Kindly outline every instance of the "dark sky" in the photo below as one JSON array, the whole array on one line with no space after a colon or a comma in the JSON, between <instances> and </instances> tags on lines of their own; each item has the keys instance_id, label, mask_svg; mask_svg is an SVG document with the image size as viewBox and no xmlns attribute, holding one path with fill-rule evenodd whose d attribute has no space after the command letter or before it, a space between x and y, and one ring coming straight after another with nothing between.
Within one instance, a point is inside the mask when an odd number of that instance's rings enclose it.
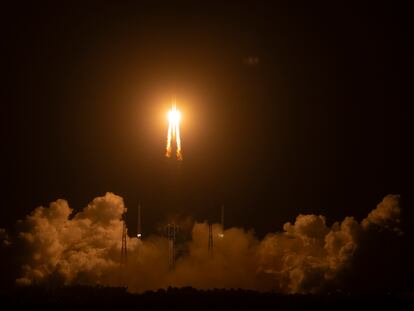
<instances>
[{"instance_id":1,"label":"dark sky","mask_svg":"<svg viewBox=\"0 0 414 311\"><path fill-rule=\"evenodd\" d=\"M362 219L388 193L403 193L401 154L402 99L399 81L401 63L399 56L404 38L395 10L387 5L365 6L338 5L299 7L264 4L187 4L151 4L115 1L107 4L38 3L28 6L22 4L4 8L2 22L3 99L1 105L1 128L3 175L3 206L0 210L0 227L8 227L35 207L60 198L66 198L72 207L79 210L93 198L108 191L121 195L130 209L130 226L135 226L136 205L142 201L143 230L149 232L170 215L178 213L200 219L218 220L220 204L226 205L226 225L254 228L259 235L280 229L284 222L291 221L300 213L326 214L330 223L349 215ZM163 158L167 127L165 114L174 94L183 113L182 138L184 160L181 164ZM257 65L247 62L248 57L258 58Z\"/></svg>"}]
</instances>

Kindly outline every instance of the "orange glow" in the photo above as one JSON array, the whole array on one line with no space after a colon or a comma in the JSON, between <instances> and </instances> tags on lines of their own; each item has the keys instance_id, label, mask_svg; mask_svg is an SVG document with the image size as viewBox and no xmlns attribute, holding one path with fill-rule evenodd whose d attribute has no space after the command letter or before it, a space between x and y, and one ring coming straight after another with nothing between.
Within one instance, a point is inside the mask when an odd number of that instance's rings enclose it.
<instances>
[{"instance_id":1,"label":"orange glow","mask_svg":"<svg viewBox=\"0 0 414 311\"><path fill-rule=\"evenodd\" d=\"M176 105L176 101L177 100L173 99L171 108L168 113L168 118L169 124L167 138L166 153L166 157L171 157L172 149L172 145L175 141L176 147L176 156L178 160L182 160L181 144L180 131L181 112L177 109Z\"/></svg>"}]
</instances>

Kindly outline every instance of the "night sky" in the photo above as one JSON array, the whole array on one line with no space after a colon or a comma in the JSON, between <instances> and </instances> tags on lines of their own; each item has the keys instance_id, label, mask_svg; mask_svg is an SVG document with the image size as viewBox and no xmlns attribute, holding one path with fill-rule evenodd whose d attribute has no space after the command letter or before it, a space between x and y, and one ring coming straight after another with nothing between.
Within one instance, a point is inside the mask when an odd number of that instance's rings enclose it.
<instances>
[{"instance_id":1,"label":"night sky","mask_svg":"<svg viewBox=\"0 0 414 311\"><path fill-rule=\"evenodd\" d=\"M2 9L2 57L3 99L1 105L1 136L2 146L3 206L0 210L0 227L8 228L36 207L64 197L75 210L80 210L95 197L110 191L123 197L126 203L132 235L136 221L136 207L141 201L144 233L152 232L171 215L179 214L201 220L218 221L220 205L225 204L225 225L255 229L258 236L277 230L301 213L324 214L329 223L351 215L360 220L389 193L404 195L402 176L402 96L400 83L404 34L396 9L378 3L374 6L318 5L297 7L271 4L212 4L159 2L151 5L140 2L113 3L51 3L18 4ZM183 162L179 163L164 157L167 126L166 113L174 95L183 114L182 127Z\"/></svg>"}]
</instances>

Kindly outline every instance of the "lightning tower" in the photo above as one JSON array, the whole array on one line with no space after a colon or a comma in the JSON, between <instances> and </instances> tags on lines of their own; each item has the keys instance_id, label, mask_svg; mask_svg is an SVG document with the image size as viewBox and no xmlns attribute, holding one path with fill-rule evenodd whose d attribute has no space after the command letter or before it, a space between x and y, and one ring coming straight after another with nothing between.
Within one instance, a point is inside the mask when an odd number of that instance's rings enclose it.
<instances>
[{"instance_id":1,"label":"lightning tower","mask_svg":"<svg viewBox=\"0 0 414 311\"><path fill-rule=\"evenodd\" d=\"M176 235L179 229L179 226L174 223L169 223L167 226L167 233L169 252L168 250L169 256L169 265L170 269L174 266L175 262L175 249Z\"/></svg>"},{"instance_id":2,"label":"lightning tower","mask_svg":"<svg viewBox=\"0 0 414 311\"><path fill-rule=\"evenodd\" d=\"M126 217L126 213L127 209L125 207L124 212L122 215L123 228L122 233L122 239L121 254L121 258L120 263L121 267L125 266L127 262L127 232Z\"/></svg>"},{"instance_id":3,"label":"lightning tower","mask_svg":"<svg viewBox=\"0 0 414 311\"><path fill-rule=\"evenodd\" d=\"M222 205L221 208L221 233L219 235L222 239L224 236L224 205Z\"/></svg>"},{"instance_id":4,"label":"lightning tower","mask_svg":"<svg viewBox=\"0 0 414 311\"><path fill-rule=\"evenodd\" d=\"M222 229L224 232L224 205L222 205L221 208L221 223Z\"/></svg>"},{"instance_id":5,"label":"lightning tower","mask_svg":"<svg viewBox=\"0 0 414 311\"><path fill-rule=\"evenodd\" d=\"M208 226L208 252L209 256L212 256L213 254L213 243L212 224L209 223Z\"/></svg>"},{"instance_id":6,"label":"lightning tower","mask_svg":"<svg viewBox=\"0 0 414 311\"><path fill-rule=\"evenodd\" d=\"M137 224L137 236L138 240L141 240L142 239L141 224L141 206L139 202L138 207Z\"/></svg>"}]
</instances>

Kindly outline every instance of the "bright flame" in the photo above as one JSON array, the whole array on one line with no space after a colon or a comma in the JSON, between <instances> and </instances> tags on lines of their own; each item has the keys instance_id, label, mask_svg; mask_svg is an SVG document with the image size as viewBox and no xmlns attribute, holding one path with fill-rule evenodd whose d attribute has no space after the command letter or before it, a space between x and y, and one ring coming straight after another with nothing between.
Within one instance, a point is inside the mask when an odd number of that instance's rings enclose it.
<instances>
[{"instance_id":1,"label":"bright flame","mask_svg":"<svg viewBox=\"0 0 414 311\"><path fill-rule=\"evenodd\" d=\"M168 117L169 125L167 137L166 156L171 157L172 148L172 144L175 140L176 148L176 156L178 160L182 160L180 130L181 113L176 107L176 103L175 98L172 103L172 106L168 113Z\"/></svg>"}]
</instances>

